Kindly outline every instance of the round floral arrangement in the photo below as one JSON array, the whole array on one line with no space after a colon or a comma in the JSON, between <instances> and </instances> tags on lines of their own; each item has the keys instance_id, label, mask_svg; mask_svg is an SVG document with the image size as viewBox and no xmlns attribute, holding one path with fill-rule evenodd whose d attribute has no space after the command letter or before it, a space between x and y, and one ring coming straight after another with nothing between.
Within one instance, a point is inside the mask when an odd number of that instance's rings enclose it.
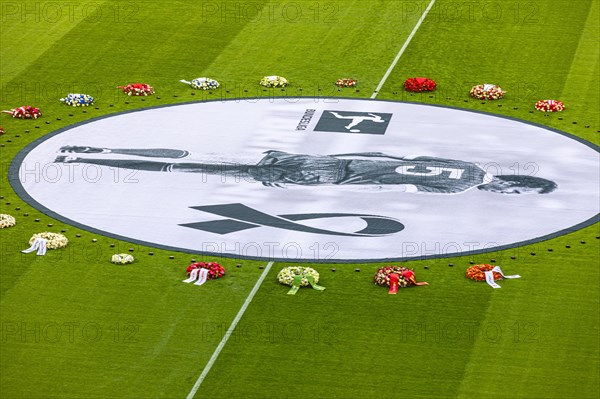
<instances>
[{"instance_id":1,"label":"round floral arrangement","mask_svg":"<svg viewBox=\"0 0 600 399\"><path fill-rule=\"evenodd\" d=\"M477 281L485 281L485 272L490 271L495 267L489 264L480 264L478 265L474 265L468 268L466 272L466 276L470 279ZM502 275L497 272L493 272L494 280L502 279Z\"/></svg>"},{"instance_id":2,"label":"round floral arrangement","mask_svg":"<svg viewBox=\"0 0 600 399\"><path fill-rule=\"evenodd\" d=\"M129 84L125 86L118 86L118 88L122 89L124 93L125 93L129 96L147 96L151 95L155 93L153 87L147 84L137 83L132 83L134 84Z\"/></svg>"},{"instance_id":3,"label":"round floral arrangement","mask_svg":"<svg viewBox=\"0 0 600 399\"><path fill-rule=\"evenodd\" d=\"M339 87L352 87L356 86L357 82L357 80L349 78L343 78L337 80L336 85Z\"/></svg>"},{"instance_id":4,"label":"round floral arrangement","mask_svg":"<svg viewBox=\"0 0 600 399\"><path fill-rule=\"evenodd\" d=\"M11 227L15 225L16 223L16 219L12 216L8 214L0 214L0 229Z\"/></svg>"},{"instance_id":5,"label":"round floral arrangement","mask_svg":"<svg viewBox=\"0 0 600 399\"><path fill-rule=\"evenodd\" d=\"M287 79L283 77L272 75L274 76L267 76L261 79L260 84L261 85L265 87L285 87L289 84Z\"/></svg>"},{"instance_id":6,"label":"round floral arrangement","mask_svg":"<svg viewBox=\"0 0 600 399\"><path fill-rule=\"evenodd\" d=\"M134 259L133 255L123 253L121 254L116 254L112 255L111 260L112 263L119 264L128 264L133 263Z\"/></svg>"},{"instance_id":7,"label":"round floral arrangement","mask_svg":"<svg viewBox=\"0 0 600 399\"><path fill-rule=\"evenodd\" d=\"M60 101L70 106L78 107L83 106L88 106L94 103L94 99L92 96L85 94L71 93L65 97L60 99Z\"/></svg>"},{"instance_id":8,"label":"round floral arrangement","mask_svg":"<svg viewBox=\"0 0 600 399\"><path fill-rule=\"evenodd\" d=\"M300 285L303 286L309 286L310 283L306 277L309 275L313 277L315 285L319 280L319 273L315 269L308 267L286 267L281 269L277 276L278 282L285 285L292 286L294 282L294 275L303 275Z\"/></svg>"},{"instance_id":9,"label":"round floral arrangement","mask_svg":"<svg viewBox=\"0 0 600 399\"><path fill-rule=\"evenodd\" d=\"M225 273L225 269L219 264L215 262L196 262L189 265L186 270L187 274L190 275L192 270L202 268L207 269L208 273L207 278L208 280L221 278Z\"/></svg>"},{"instance_id":10,"label":"round floral arrangement","mask_svg":"<svg viewBox=\"0 0 600 399\"><path fill-rule=\"evenodd\" d=\"M40 109L32 106L21 106L21 107L9 110L4 110L1 112L9 114L14 118L23 119L36 119L42 115Z\"/></svg>"},{"instance_id":11,"label":"round floral arrangement","mask_svg":"<svg viewBox=\"0 0 600 399\"><path fill-rule=\"evenodd\" d=\"M63 235L59 233L45 232L41 232L43 233L38 233L33 235L29 240L29 244L32 245L37 238L41 238L46 240L46 249L57 249L66 247L68 243L68 239Z\"/></svg>"},{"instance_id":12,"label":"round floral arrangement","mask_svg":"<svg viewBox=\"0 0 600 399\"><path fill-rule=\"evenodd\" d=\"M539 100L535 105L535 109L542 112L558 112L562 111L566 108L565 107L564 103L557 100Z\"/></svg>"},{"instance_id":13,"label":"round floral arrangement","mask_svg":"<svg viewBox=\"0 0 600 399\"><path fill-rule=\"evenodd\" d=\"M433 91L437 86L436 82L431 79L420 77L415 77L413 78L409 78L404 82L404 86L407 91L414 92Z\"/></svg>"},{"instance_id":14,"label":"round floral arrangement","mask_svg":"<svg viewBox=\"0 0 600 399\"><path fill-rule=\"evenodd\" d=\"M213 79L205 77L200 77L202 78L198 78L191 80L193 81L180 80L180 82L188 84L194 89L203 90L215 89L219 87L220 86L219 82Z\"/></svg>"},{"instance_id":15,"label":"round floral arrangement","mask_svg":"<svg viewBox=\"0 0 600 399\"><path fill-rule=\"evenodd\" d=\"M390 274L394 273L399 275L398 285L401 288L407 287L410 283L403 275L402 273L410 269L404 267L398 266L386 266L377 270L374 276L374 283L379 286L390 287Z\"/></svg>"},{"instance_id":16,"label":"round floral arrangement","mask_svg":"<svg viewBox=\"0 0 600 399\"><path fill-rule=\"evenodd\" d=\"M482 84L480 85L473 86L470 92L470 95L475 98L483 100L494 100L502 98L506 92L498 86L491 84Z\"/></svg>"}]
</instances>

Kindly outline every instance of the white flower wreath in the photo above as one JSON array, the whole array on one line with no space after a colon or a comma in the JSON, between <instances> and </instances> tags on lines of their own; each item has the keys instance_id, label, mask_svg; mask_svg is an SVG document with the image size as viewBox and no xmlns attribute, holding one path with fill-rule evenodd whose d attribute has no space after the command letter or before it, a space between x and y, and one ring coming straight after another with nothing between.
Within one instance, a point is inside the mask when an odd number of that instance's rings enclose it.
<instances>
[{"instance_id":1,"label":"white flower wreath","mask_svg":"<svg viewBox=\"0 0 600 399\"><path fill-rule=\"evenodd\" d=\"M66 247L68 243L68 239L62 234L58 233L47 232L38 233L33 235L29 240L29 244L32 245L37 238L41 238L46 240L46 249L57 249Z\"/></svg>"},{"instance_id":2,"label":"white flower wreath","mask_svg":"<svg viewBox=\"0 0 600 399\"><path fill-rule=\"evenodd\" d=\"M134 261L134 257L132 255L123 253L121 254L116 254L112 255L111 260L112 263L119 264L128 264L133 262Z\"/></svg>"},{"instance_id":3,"label":"white flower wreath","mask_svg":"<svg viewBox=\"0 0 600 399\"><path fill-rule=\"evenodd\" d=\"M220 86L219 82L213 79L205 77L200 77L202 78L198 78L191 80L193 81L180 80L180 82L188 84L194 89L203 90L215 89L219 87Z\"/></svg>"},{"instance_id":4,"label":"white flower wreath","mask_svg":"<svg viewBox=\"0 0 600 399\"><path fill-rule=\"evenodd\" d=\"M6 228L14 226L16 223L16 219L12 216L8 214L0 214L0 228Z\"/></svg>"},{"instance_id":5,"label":"white flower wreath","mask_svg":"<svg viewBox=\"0 0 600 399\"><path fill-rule=\"evenodd\" d=\"M261 79L260 84L261 85L267 87L285 87L289 84L287 79L283 77L274 75L272 76L267 76Z\"/></svg>"},{"instance_id":6,"label":"white flower wreath","mask_svg":"<svg viewBox=\"0 0 600 399\"><path fill-rule=\"evenodd\" d=\"M319 273L315 269L308 267L285 267L279 272L277 276L278 282L285 285L292 286L294 282L294 275L302 275L301 286L309 286L309 282L305 276L309 275L313 276L315 284L319 282Z\"/></svg>"}]
</instances>

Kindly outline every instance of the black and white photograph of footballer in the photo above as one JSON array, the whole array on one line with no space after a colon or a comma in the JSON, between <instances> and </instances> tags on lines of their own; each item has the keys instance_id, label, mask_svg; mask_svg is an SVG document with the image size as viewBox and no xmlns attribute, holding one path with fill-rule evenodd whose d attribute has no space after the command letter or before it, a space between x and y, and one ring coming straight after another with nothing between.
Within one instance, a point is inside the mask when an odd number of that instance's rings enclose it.
<instances>
[{"instance_id":1,"label":"black and white photograph of footballer","mask_svg":"<svg viewBox=\"0 0 600 399\"><path fill-rule=\"evenodd\" d=\"M541 177L512 174L494 176L475 163L467 161L426 156L408 157L401 157L389 155L379 152L373 152L321 155L297 154L274 150L264 151L264 156L257 164L188 162L182 161L173 162L141 159L89 158L70 155L59 155L54 161L60 163L80 163L144 171L196 173L249 178L268 186L283 187L292 185L311 186L377 186L412 193L452 194L465 192L474 189L503 194L547 194L557 189L557 183ZM64 146L60 148L60 153L105 155L114 154L134 156L146 158L162 158L181 159L189 156L190 152L185 150L156 148L142 149L116 149L80 146Z\"/></svg>"}]
</instances>

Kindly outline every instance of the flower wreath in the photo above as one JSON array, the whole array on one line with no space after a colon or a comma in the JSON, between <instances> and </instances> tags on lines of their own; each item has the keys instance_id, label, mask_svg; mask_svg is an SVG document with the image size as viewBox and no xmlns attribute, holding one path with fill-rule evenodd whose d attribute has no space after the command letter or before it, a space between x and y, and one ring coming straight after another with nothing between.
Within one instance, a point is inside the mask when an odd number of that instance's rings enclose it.
<instances>
[{"instance_id":1,"label":"flower wreath","mask_svg":"<svg viewBox=\"0 0 600 399\"><path fill-rule=\"evenodd\" d=\"M180 82L188 84L194 89L203 90L215 89L219 87L220 86L219 82L213 79L205 77L200 77L202 78L198 78L191 80L193 81L180 80Z\"/></svg>"},{"instance_id":2,"label":"flower wreath","mask_svg":"<svg viewBox=\"0 0 600 399\"><path fill-rule=\"evenodd\" d=\"M125 86L118 86L118 88L122 89L124 93L125 93L129 96L147 96L151 95L155 93L153 87L147 84L137 83L132 83L134 84L129 84Z\"/></svg>"},{"instance_id":3,"label":"flower wreath","mask_svg":"<svg viewBox=\"0 0 600 399\"><path fill-rule=\"evenodd\" d=\"M414 92L433 91L437 86L436 82L431 79L420 77L415 77L413 78L409 78L404 82L404 86L407 91Z\"/></svg>"},{"instance_id":4,"label":"flower wreath","mask_svg":"<svg viewBox=\"0 0 600 399\"><path fill-rule=\"evenodd\" d=\"M399 275L399 279L398 284L400 288L404 288L410 285L410 281L405 278L402 273L410 269L404 267L398 266L386 266L377 270L374 276L374 283L379 286L390 287L390 274L394 273Z\"/></svg>"},{"instance_id":5,"label":"flower wreath","mask_svg":"<svg viewBox=\"0 0 600 399\"><path fill-rule=\"evenodd\" d=\"M134 259L133 255L123 253L121 254L116 254L112 255L111 260L112 263L119 264L128 264L133 263Z\"/></svg>"},{"instance_id":6,"label":"flower wreath","mask_svg":"<svg viewBox=\"0 0 600 399\"><path fill-rule=\"evenodd\" d=\"M283 77L272 75L274 76L265 76L265 77L261 79L260 84L261 85L265 87L286 87L289 83L287 79Z\"/></svg>"},{"instance_id":7,"label":"flower wreath","mask_svg":"<svg viewBox=\"0 0 600 399\"><path fill-rule=\"evenodd\" d=\"M12 216L8 214L0 214L0 229L11 227L15 225L16 223L16 219Z\"/></svg>"},{"instance_id":8,"label":"flower wreath","mask_svg":"<svg viewBox=\"0 0 600 399\"><path fill-rule=\"evenodd\" d=\"M485 272L490 271L495 267L489 264L480 264L469 267L466 271L466 277L473 280L478 281L485 281ZM494 281L502 279L502 274L493 271Z\"/></svg>"},{"instance_id":9,"label":"flower wreath","mask_svg":"<svg viewBox=\"0 0 600 399\"><path fill-rule=\"evenodd\" d=\"M219 264L215 262L197 262L191 264L187 267L186 272L189 276L191 274L192 270L196 269L203 268L208 270L208 274L207 278L208 280L221 278L225 273L225 269Z\"/></svg>"},{"instance_id":10,"label":"flower wreath","mask_svg":"<svg viewBox=\"0 0 600 399\"><path fill-rule=\"evenodd\" d=\"M294 275L303 275L300 285L303 286L309 286L309 282L306 276L309 275L313 277L315 284L319 282L319 273L315 269L308 267L286 267L281 269L277 276L278 282L285 285L292 286L294 282Z\"/></svg>"},{"instance_id":11,"label":"flower wreath","mask_svg":"<svg viewBox=\"0 0 600 399\"><path fill-rule=\"evenodd\" d=\"M539 111L544 112L558 112L562 111L566 108L565 107L564 103L557 100L540 100L535 104L535 108Z\"/></svg>"},{"instance_id":12,"label":"flower wreath","mask_svg":"<svg viewBox=\"0 0 600 399\"><path fill-rule=\"evenodd\" d=\"M4 110L1 112L9 114L14 118L23 119L36 119L41 116L42 116L41 112L38 108L31 106L23 106L10 110Z\"/></svg>"},{"instance_id":13,"label":"flower wreath","mask_svg":"<svg viewBox=\"0 0 600 399\"><path fill-rule=\"evenodd\" d=\"M29 244L32 245L37 238L41 238L46 240L46 249L57 249L66 247L68 243L68 239L62 234L58 233L47 232L38 233L33 235L29 240Z\"/></svg>"},{"instance_id":14,"label":"flower wreath","mask_svg":"<svg viewBox=\"0 0 600 399\"><path fill-rule=\"evenodd\" d=\"M357 80L349 78L343 78L337 80L336 85L339 87L353 87L357 85Z\"/></svg>"},{"instance_id":15,"label":"flower wreath","mask_svg":"<svg viewBox=\"0 0 600 399\"><path fill-rule=\"evenodd\" d=\"M482 100L495 100L501 98L507 93L498 86L491 84L483 84L477 85L472 87L470 94L473 97Z\"/></svg>"},{"instance_id":16,"label":"flower wreath","mask_svg":"<svg viewBox=\"0 0 600 399\"><path fill-rule=\"evenodd\" d=\"M92 96L85 94L72 93L59 100L67 105L77 107L84 106L88 106L94 103L94 99Z\"/></svg>"}]
</instances>

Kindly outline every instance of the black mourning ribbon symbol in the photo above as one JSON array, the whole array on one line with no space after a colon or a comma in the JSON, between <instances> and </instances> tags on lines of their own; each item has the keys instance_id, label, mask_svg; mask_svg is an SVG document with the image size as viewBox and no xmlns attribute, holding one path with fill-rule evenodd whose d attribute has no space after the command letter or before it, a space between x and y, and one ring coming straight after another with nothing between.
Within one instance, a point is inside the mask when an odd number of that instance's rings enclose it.
<instances>
[{"instance_id":1,"label":"black mourning ribbon symbol","mask_svg":"<svg viewBox=\"0 0 600 399\"><path fill-rule=\"evenodd\" d=\"M271 215L264 213L240 203L190 207L194 209L223 217L227 219L181 224L181 226L223 235L244 230L261 227L270 227L295 231L319 234L358 237L377 237L396 233L404 230L404 225L397 220L386 216L345 213L320 213ZM316 219L338 218L349 217L359 218L366 222L367 226L362 230L351 233L329 230L307 226L300 223L294 223L298 221Z\"/></svg>"}]
</instances>

